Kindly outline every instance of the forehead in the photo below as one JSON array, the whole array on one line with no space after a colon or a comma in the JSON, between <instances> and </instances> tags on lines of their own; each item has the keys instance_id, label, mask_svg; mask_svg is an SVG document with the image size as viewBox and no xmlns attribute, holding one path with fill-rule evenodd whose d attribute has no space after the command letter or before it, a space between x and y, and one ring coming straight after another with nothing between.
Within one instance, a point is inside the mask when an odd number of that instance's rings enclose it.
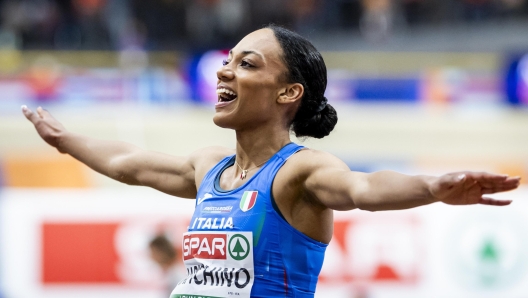
<instances>
[{"instance_id":1,"label":"forehead","mask_svg":"<svg viewBox=\"0 0 528 298\"><path fill-rule=\"evenodd\" d=\"M261 54L265 60L272 60L268 62L275 60L280 62L282 51L280 45L274 35L273 30L265 28L253 32L245 36L232 50L234 55L238 54L244 51L254 51Z\"/></svg>"}]
</instances>

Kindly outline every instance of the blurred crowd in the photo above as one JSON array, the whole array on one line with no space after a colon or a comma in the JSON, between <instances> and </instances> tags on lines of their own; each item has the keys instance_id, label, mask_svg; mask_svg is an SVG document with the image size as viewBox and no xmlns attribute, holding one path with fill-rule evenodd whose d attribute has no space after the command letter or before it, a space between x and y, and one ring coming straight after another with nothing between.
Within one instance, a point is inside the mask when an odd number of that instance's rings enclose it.
<instances>
[{"instance_id":1,"label":"blurred crowd","mask_svg":"<svg viewBox=\"0 0 528 298\"><path fill-rule=\"evenodd\" d=\"M457 23L471 23L497 20L528 19L528 0L307 0L98 0L0 0L0 48L33 49L57 49L74 50L83 49L119 50L135 48L150 50L201 49L230 45L248 32L271 22L289 27L305 34L324 34L330 31L359 30L367 40L381 40L397 28L408 28Z\"/></svg>"}]
</instances>

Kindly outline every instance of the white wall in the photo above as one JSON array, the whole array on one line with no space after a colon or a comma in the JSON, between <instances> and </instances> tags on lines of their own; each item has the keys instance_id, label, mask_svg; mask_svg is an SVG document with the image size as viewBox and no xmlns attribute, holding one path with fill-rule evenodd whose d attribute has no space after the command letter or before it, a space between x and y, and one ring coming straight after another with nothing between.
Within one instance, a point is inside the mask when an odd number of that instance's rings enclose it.
<instances>
[{"instance_id":1,"label":"white wall","mask_svg":"<svg viewBox=\"0 0 528 298\"><path fill-rule=\"evenodd\" d=\"M500 195L515 200L510 207L467 206L456 207L437 204L404 211L371 213L362 211L336 212L336 226L334 238L328 248L316 297L444 297L448 298L487 297L524 297L528 290L528 188ZM148 257L147 242L157 232L163 230L178 243L181 232L185 229L193 209L193 201L175 198L147 189L131 187L122 189L66 190L34 189L4 189L0 194L0 262L5 292L8 298L45 297L132 297L166 297L162 283L161 273ZM47 225L68 226L74 224L94 225L103 224L115 225L111 246L116 254L114 267L117 279L111 282L45 282L44 273L59 269L64 264L43 264L45 246L54 241L42 228ZM89 257L99 263L109 252L95 250ZM78 235L82 243L84 235Z\"/></svg>"}]
</instances>

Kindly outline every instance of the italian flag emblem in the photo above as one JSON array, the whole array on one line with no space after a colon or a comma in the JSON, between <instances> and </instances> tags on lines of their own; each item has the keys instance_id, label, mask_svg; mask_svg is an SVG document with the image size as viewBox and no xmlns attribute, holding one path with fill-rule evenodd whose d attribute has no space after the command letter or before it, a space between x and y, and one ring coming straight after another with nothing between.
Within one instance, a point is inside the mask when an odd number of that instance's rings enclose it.
<instances>
[{"instance_id":1,"label":"italian flag emblem","mask_svg":"<svg viewBox=\"0 0 528 298\"><path fill-rule=\"evenodd\" d=\"M244 212L245 212L249 210L255 205L258 193L258 191L245 191L240 202L240 209Z\"/></svg>"}]
</instances>

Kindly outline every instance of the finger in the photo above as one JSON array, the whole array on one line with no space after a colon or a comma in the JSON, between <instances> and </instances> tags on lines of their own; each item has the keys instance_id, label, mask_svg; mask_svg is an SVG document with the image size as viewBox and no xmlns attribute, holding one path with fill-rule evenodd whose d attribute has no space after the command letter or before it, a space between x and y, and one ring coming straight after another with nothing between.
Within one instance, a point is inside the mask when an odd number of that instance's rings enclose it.
<instances>
[{"instance_id":1,"label":"finger","mask_svg":"<svg viewBox=\"0 0 528 298\"><path fill-rule=\"evenodd\" d=\"M490 189L501 188L503 184L511 185L515 185L515 184L518 179L517 177L512 178L507 175L501 175L493 174L482 172L478 173L471 173L470 177L474 179L482 188ZM509 186L505 187L509 189Z\"/></svg>"},{"instance_id":2,"label":"finger","mask_svg":"<svg viewBox=\"0 0 528 298\"><path fill-rule=\"evenodd\" d=\"M40 118L47 119L52 118L54 119L50 112L48 110L41 107L38 107L37 110L38 114L42 117Z\"/></svg>"},{"instance_id":3,"label":"finger","mask_svg":"<svg viewBox=\"0 0 528 298\"><path fill-rule=\"evenodd\" d=\"M479 201L478 203L481 204L485 205L498 206L505 206L510 205L512 201L510 200L497 200L485 197L482 197Z\"/></svg>"},{"instance_id":4,"label":"finger","mask_svg":"<svg viewBox=\"0 0 528 298\"><path fill-rule=\"evenodd\" d=\"M504 183L507 181L508 181L508 177L502 178L504 177L500 177L496 178L485 178L478 180L478 183L483 187L491 188Z\"/></svg>"},{"instance_id":5,"label":"finger","mask_svg":"<svg viewBox=\"0 0 528 298\"><path fill-rule=\"evenodd\" d=\"M516 176L514 177L510 177L505 181L507 182L512 181L516 181L514 182L520 183L521 179L521 177L520 176Z\"/></svg>"},{"instance_id":6,"label":"finger","mask_svg":"<svg viewBox=\"0 0 528 298\"><path fill-rule=\"evenodd\" d=\"M499 174L495 174L483 172L471 172L466 175L471 179L472 179L479 182L478 183L485 187L491 187L493 184L507 180L510 177L507 175Z\"/></svg>"},{"instance_id":7,"label":"finger","mask_svg":"<svg viewBox=\"0 0 528 298\"><path fill-rule=\"evenodd\" d=\"M515 188L519 186L520 184L521 177L513 177L506 180L499 185L501 185L508 188L513 187Z\"/></svg>"},{"instance_id":8,"label":"finger","mask_svg":"<svg viewBox=\"0 0 528 298\"><path fill-rule=\"evenodd\" d=\"M26 118L34 124L38 121L40 117L32 111L25 105L22 105L21 108L23 113Z\"/></svg>"},{"instance_id":9,"label":"finger","mask_svg":"<svg viewBox=\"0 0 528 298\"><path fill-rule=\"evenodd\" d=\"M507 191L512 190L520 186L520 177L512 177L505 181L496 183L486 187L481 185L482 189L482 193L487 194L498 192Z\"/></svg>"},{"instance_id":10,"label":"finger","mask_svg":"<svg viewBox=\"0 0 528 298\"><path fill-rule=\"evenodd\" d=\"M43 108L39 106L37 109L37 111L38 115L42 118L46 118L44 117L49 115L49 112L44 109Z\"/></svg>"},{"instance_id":11,"label":"finger","mask_svg":"<svg viewBox=\"0 0 528 298\"><path fill-rule=\"evenodd\" d=\"M493 188L483 188L481 191L482 194L491 194L500 192L504 192L516 189L519 186L517 185L506 185L502 186Z\"/></svg>"}]
</instances>

